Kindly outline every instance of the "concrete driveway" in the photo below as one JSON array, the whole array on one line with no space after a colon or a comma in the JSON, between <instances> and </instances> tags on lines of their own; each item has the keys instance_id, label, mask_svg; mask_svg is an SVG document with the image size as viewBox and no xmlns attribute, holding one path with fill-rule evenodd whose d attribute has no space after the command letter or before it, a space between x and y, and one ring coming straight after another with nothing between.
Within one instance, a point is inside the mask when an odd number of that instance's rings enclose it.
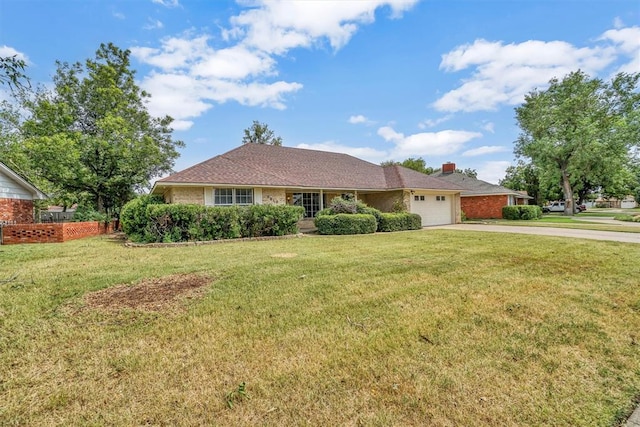
<instances>
[{"instance_id":1,"label":"concrete driveway","mask_svg":"<svg viewBox=\"0 0 640 427\"><path fill-rule=\"evenodd\" d=\"M430 229L442 229L475 231L509 233L541 235L581 239L604 240L640 244L640 233L630 233L610 231L601 231L563 228L543 227L534 227L486 224L454 224L441 226L427 227Z\"/></svg>"}]
</instances>

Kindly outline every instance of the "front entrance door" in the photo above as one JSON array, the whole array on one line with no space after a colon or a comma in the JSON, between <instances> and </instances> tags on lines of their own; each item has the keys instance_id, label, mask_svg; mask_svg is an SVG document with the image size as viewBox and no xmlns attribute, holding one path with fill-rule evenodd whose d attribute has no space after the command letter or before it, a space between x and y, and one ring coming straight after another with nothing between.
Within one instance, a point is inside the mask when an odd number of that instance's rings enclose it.
<instances>
[{"instance_id":1,"label":"front entrance door","mask_svg":"<svg viewBox=\"0 0 640 427\"><path fill-rule=\"evenodd\" d=\"M299 206L303 206L305 209L305 218L314 218L316 214L320 209L320 193L293 193L293 205Z\"/></svg>"}]
</instances>

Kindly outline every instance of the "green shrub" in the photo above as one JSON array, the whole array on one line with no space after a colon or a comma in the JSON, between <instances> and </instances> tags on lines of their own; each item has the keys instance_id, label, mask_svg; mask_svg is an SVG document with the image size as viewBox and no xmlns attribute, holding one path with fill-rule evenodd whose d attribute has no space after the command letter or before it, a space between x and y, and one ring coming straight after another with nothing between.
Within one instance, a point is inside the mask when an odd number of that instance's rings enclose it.
<instances>
[{"instance_id":1,"label":"green shrub","mask_svg":"<svg viewBox=\"0 0 640 427\"><path fill-rule=\"evenodd\" d=\"M345 199L339 196L332 199L329 207L317 212L316 217L323 215L352 214L364 214L373 215L376 220L376 229L378 229L381 218L381 211L366 205L365 203L348 198Z\"/></svg>"},{"instance_id":2,"label":"green shrub","mask_svg":"<svg viewBox=\"0 0 640 427\"><path fill-rule=\"evenodd\" d=\"M177 242L184 241L203 240L203 231L200 225L200 219L206 208L200 205L184 204L165 204L161 205L148 205L147 210L148 223L147 230L154 242Z\"/></svg>"},{"instance_id":3,"label":"green shrub","mask_svg":"<svg viewBox=\"0 0 640 427\"><path fill-rule=\"evenodd\" d=\"M504 219L513 220L529 220L540 219L542 216L542 210L539 206L531 205L517 205L513 206L504 206L502 209L502 215Z\"/></svg>"},{"instance_id":4,"label":"green shrub","mask_svg":"<svg viewBox=\"0 0 640 427\"><path fill-rule=\"evenodd\" d=\"M93 207L82 204L79 204L76 209L73 215L72 221L76 222L95 221L106 222L108 218L106 214L96 211Z\"/></svg>"},{"instance_id":5,"label":"green shrub","mask_svg":"<svg viewBox=\"0 0 640 427\"><path fill-rule=\"evenodd\" d=\"M640 222L640 215L621 214L615 216L614 219L619 221L634 222Z\"/></svg>"},{"instance_id":6,"label":"green shrub","mask_svg":"<svg viewBox=\"0 0 640 427\"><path fill-rule=\"evenodd\" d=\"M169 242L200 241L265 236L278 236L297 233L297 222L304 216L304 207L290 206L255 205L243 207L232 206L226 207L206 207L201 205L185 204L151 204L146 207L146 223L141 232L135 235L132 240L140 242Z\"/></svg>"},{"instance_id":7,"label":"green shrub","mask_svg":"<svg viewBox=\"0 0 640 427\"><path fill-rule=\"evenodd\" d=\"M148 205L157 204L163 204L164 200L161 196L151 195L144 195L130 201L121 209L120 216L120 223L125 234L133 241L141 242L146 241L148 219L146 210Z\"/></svg>"},{"instance_id":8,"label":"green shrub","mask_svg":"<svg viewBox=\"0 0 640 427\"><path fill-rule=\"evenodd\" d=\"M374 233L377 228L376 218L370 214L346 214L342 213L333 215L321 215L316 217L315 224L320 234L331 235L362 234L367 234Z\"/></svg>"},{"instance_id":9,"label":"green shrub","mask_svg":"<svg viewBox=\"0 0 640 427\"><path fill-rule=\"evenodd\" d=\"M297 222L303 218L304 214L304 208L300 206L278 205L254 205L241 208L241 233L243 237L278 236L297 233L298 229Z\"/></svg>"},{"instance_id":10,"label":"green shrub","mask_svg":"<svg viewBox=\"0 0 640 427\"><path fill-rule=\"evenodd\" d=\"M422 228L421 219L420 215L409 213L382 213L378 229L378 231L384 232L388 232L408 230L414 230Z\"/></svg>"}]
</instances>

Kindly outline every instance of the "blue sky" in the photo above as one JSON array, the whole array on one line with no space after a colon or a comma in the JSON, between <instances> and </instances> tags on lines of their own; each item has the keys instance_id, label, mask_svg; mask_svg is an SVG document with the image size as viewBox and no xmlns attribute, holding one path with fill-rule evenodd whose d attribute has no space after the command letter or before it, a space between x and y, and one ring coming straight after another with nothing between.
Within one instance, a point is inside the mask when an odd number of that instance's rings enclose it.
<instances>
[{"instance_id":1,"label":"blue sky","mask_svg":"<svg viewBox=\"0 0 640 427\"><path fill-rule=\"evenodd\" d=\"M606 80L619 71L640 72L640 7L637 0L524 0L514 1L466 0L248 1L130 0L126 1L6 0L0 1L0 55L20 54L29 64L27 72L34 83L50 85L56 60L74 62L92 57L100 44L110 42L130 50L139 85L153 95L148 107L152 114L174 116L174 137L187 143L174 167L177 171L241 145L242 132L255 120L268 124L287 146L343 152L374 162L421 157L434 168L449 160L462 168L476 168L480 178L494 183L503 178L506 167L515 163L512 146L519 133L513 110L533 88L544 88L549 79L579 69Z\"/></svg>"}]
</instances>

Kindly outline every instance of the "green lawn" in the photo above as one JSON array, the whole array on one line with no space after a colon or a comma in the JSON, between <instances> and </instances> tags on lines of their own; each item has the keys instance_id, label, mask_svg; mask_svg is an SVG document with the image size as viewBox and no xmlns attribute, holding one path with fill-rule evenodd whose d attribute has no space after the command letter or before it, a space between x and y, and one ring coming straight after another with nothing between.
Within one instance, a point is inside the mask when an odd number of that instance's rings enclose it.
<instances>
[{"instance_id":1,"label":"green lawn","mask_svg":"<svg viewBox=\"0 0 640 427\"><path fill-rule=\"evenodd\" d=\"M418 231L360 236L325 236L162 248L127 248L106 236L61 244L0 246L0 425L50 426L213 425L364 425L368 426L427 425L539 425L612 426L629 416L640 395L640 245L560 238L441 230ZM187 272L211 283L199 294L159 307L93 309L91 292ZM152 297L157 290L138 297Z\"/></svg>"}]
</instances>

